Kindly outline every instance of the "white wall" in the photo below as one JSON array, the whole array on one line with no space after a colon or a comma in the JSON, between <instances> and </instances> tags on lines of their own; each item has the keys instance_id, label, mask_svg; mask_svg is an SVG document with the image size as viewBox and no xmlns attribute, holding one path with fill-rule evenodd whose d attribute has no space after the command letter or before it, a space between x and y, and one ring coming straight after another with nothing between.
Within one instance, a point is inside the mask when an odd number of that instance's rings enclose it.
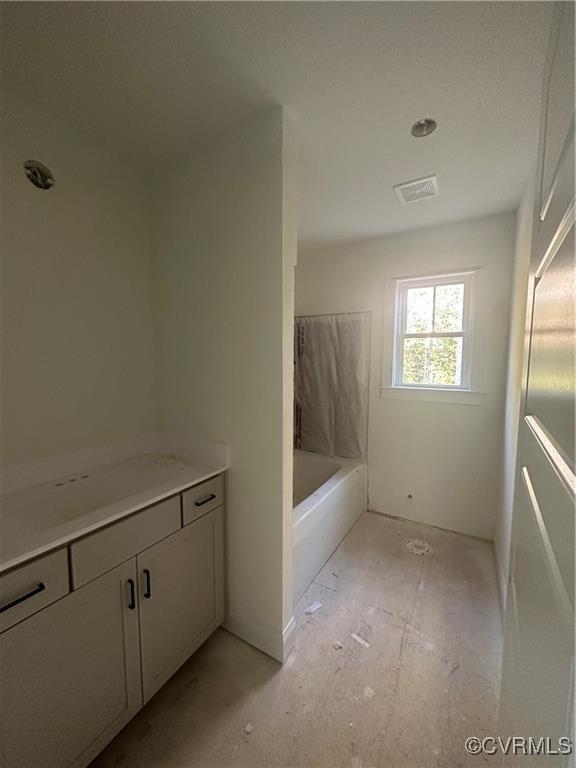
<instances>
[{"instance_id":1,"label":"white wall","mask_svg":"<svg viewBox=\"0 0 576 768\"><path fill-rule=\"evenodd\" d=\"M296 273L296 314L306 314L370 310L372 314L372 347L369 431L369 501L372 510L398 516L489 539L493 539L500 492L506 365L515 228L515 214L506 214L300 253ZM477 266L474 328L473 389L486 393L475 398L480 404L457 403L397 398L389 390L380 395L379 386L391 383L383 378L383 348L388 349L392 331L390 281L395 278L471 268Z\"/></svg>"},{"instance_id":2,"label":"white wall","mask_svg":"<svg viewBox=\"0 0 576 768\"><path fill-rule=\"evenodd\" d=\"M291 385L285 371L291 371L292 301L292 275L295 258L295 223L286 122L279 107L260 117L232 140L167 173L156 186L157 246L157 277L160 294L160 384L162 425L169 430L190 430L200 438L230 444L232 464L228 482L229 629L279 659L284 655L282 634L291 616L291 493L287 492L291 478Z\"/></svg>"},{"instance_id":3,"label":"white wall","mask_svg":"<svg viewBox=\"0 0 576 768\"><path fill-rule=\"evenodd\" d=\"M156 429L155 372L151 258L152 254L148 227L149 215L143 178L120 160L92 145L71 128L4 94L2 100L1 224L0 239L2 262L2 440L3 462L20 462L132 437ZM38 190L26 179L22 165L28 159L37 159L52 168L57 184L49 191Z\"/></svg>"},{"instance_id":4,"label":"white wall","mask_svg":"<svg viewBox=\"0 0 576 768\"><path fill-rule=\"evenodd\" d=\"M533 216L535 188L535 176L533 173L518 210L510 320L510 330L504 424L504 448L502 481L499 513L497 519L495 534L495 549L501 604L504 610L506 602L510 557L510 548L514 493L516 472L517 444L521 401L522 375L524 366L526 313L531 251Z\"/></svg>"},{"instance_id":5,"label":"white wall","mask_svg":"<svg viewBox=\"0 0 576 768\"><path fill-rule=\"evenodd\" d=\"M163 429L231 445L232 461L228 488L229 628L279 659L288 650L292 631L292 357L294 267L296 258L295 161L294 131L279 107L268 110L224 144L190 157L189 162L144 177L82 136L71 125L65 124L5 97L2 124L1 234L3 281L2 439L5 464L28 462L119 441ZM39 159L53 170L57 183L51 191L36 190L26 178L21 164L28 159Z\"/></svg>"}]
</instances>

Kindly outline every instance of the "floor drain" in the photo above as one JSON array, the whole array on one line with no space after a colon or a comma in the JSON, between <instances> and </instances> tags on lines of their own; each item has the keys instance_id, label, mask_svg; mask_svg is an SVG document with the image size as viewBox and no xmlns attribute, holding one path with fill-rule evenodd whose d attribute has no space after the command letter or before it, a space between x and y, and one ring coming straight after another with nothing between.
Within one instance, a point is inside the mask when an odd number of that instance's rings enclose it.
<instances>
[{"instance_id":1,"label":"floor drain","mask_svg":"<svg viewBox=\"0 0 576 768\"><path fill-rule=\"evenodd\" d=\"M405 544L406 548L412 553L418 555L423 555L431 553L431 548L427 541L422 539L414 538L406 540Z\"/></svg>"}]
</instances>

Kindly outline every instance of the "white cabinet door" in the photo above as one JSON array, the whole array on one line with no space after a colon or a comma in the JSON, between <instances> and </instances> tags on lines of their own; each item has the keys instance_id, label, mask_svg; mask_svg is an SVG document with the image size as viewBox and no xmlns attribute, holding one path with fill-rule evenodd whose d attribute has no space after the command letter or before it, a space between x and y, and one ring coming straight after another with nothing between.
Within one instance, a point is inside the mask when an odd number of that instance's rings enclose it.
<instances>
[{"instance_id":1,"label":"white cabinet door","mask_svg":"<svg viewBox=\"0 0 576 768\"><path fill-rule=\"evenodd\" d=\"M4 768L80 768L87 765L103 747L141 707L141 688L137 604L131 588L137 578L134 558L58 601L0 635L0 762Z\"/></svg>"},{"instance_id":2,"label":"white cabinet door","mask_svg":"<svg viewBox=\"0 0 576 768\"><path fill-rule=\"evenodd\" d=\"M140 594L139 600L144 702L148 701L154 694L224 619L224 548L223 509L218 508L191 523L139 555L137 559Z\"/></svg>"}]
</instances>

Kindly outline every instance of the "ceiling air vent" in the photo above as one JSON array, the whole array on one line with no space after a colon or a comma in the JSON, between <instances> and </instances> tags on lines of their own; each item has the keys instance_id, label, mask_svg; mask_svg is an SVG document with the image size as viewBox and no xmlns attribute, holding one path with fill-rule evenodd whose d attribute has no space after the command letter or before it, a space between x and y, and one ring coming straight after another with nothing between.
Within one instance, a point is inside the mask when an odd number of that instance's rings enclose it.
<instances>
[{"instance_id":1,"label":"ceiling air vent","mask_svg":"<svg viewBox=\"0 0 576 768\"><path fill-rule=\"evenodd\" d=\"M436 175L430 176L410 181L394 186L394 189L401 204L405 205L438 196L439 192L438 181Z\"/></svg>"}]
</instances>

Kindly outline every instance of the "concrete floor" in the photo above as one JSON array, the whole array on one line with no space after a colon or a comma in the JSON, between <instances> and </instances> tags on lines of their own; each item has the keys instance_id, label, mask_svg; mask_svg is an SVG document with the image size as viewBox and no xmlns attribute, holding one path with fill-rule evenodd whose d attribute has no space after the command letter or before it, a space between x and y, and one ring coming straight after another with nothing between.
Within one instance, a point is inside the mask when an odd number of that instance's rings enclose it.
<instances>
[{"instance_id":1,"label":"concrete floor","mask_svg":"<svg viewBox=\"0 0 576 768\"><path fill-rule=\"evenodd\" d=\"M206 767L263 768L298 766L304 768L453 768L483 761L466 755L463 742L467 736L494 735L501 645L501 632L492 549L489 543L417 524L368 513L362 516L311 585L297 607L298 634L295 648L284 667L223 630L216 632L94 762L91 768L202 768ZM421 556L407 552L404 541L411 537L427 539L433 553ZM317 599L323 607L312 615L305 615L305 608ZM353 632L369 644L367 648L351 637Z\"/></svg>"}]
</instances>

